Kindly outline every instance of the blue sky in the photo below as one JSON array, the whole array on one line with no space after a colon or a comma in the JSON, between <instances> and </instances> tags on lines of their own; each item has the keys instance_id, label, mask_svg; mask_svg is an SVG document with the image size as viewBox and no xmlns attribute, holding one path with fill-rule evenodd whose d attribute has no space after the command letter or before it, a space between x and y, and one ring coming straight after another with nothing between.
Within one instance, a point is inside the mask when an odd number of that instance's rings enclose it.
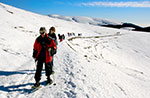
<instances>
[{"instance_id":1,"label":"blue sky","mask_svg":"<svg viewBox=\"0 0 150 98\"><path fill-rule=\"evenodd\" d=\"M57 14L67 16L83 16L94 17L98 18L115 20L116 21L129 22L145 26L150 26L150 0L0 0L0 2L17 7L18 8L19 8L33 12L46 15L49 14Z\"/></svg>"}]
</instances>

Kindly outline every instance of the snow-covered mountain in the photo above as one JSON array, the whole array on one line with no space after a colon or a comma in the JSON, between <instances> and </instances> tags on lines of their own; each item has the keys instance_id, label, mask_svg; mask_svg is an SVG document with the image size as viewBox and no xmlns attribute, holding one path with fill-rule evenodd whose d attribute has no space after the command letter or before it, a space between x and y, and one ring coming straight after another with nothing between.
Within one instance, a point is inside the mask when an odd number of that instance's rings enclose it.
<instances>
[{"instance_id":1,"label":"snow-covered mountain","mask_svg":"<svg viewBox=\"0 0 150 98\"><path fill-rule=\"evenodd\" d=\"M150 34L145 32L139 32L116 29L109 28L74 22L75 21L68 21L51 17L40 15L16 8L0 3L0 98L149 98L150 94L150 46L149 40L150 38ZM54 69L56 73L52 78L56 84L56 86L52 85L44 87L33 93L29 93L31 86L34 82L35 64L32 58L33 43L34 43L36 37L39 36L39 29L41 26L45 26L47 30L52 26L56 26L56 34L63 34L66 36L66 40L58 44L58 50L55 56L54 61ZM42 74L41 85L46 80L45 73L44 70ZM75 33L75 36L67 36L67 32ZM83 36L76 36L80 33Z\"/></svg>"},{"instance_id":2,"label":"snow-covered mountain","mask_svg":"<svg viewBox=\"0 0 150 98\"><path fill-rule=\"evenodd\" d=\"M50 17L64 20L69 21L80 23L88 24L93 25L101 26L102 25L120 25L123 23L121 22L117 22L110 20L105 20L107 19L103 20L105 19L94 18L86 17L76 16L70 17L72 16L64 16L53 14L51 15L47 15Z\"/></svg>"}]
</instances>

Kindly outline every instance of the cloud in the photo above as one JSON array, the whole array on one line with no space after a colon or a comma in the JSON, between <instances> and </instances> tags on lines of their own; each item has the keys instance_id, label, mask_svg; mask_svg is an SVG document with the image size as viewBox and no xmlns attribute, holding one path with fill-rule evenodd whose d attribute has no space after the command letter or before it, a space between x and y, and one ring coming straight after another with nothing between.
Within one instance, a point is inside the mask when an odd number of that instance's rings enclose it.
<instances>
[{"instance_id":1,"label":"cloud","mask_svg":"<svg viewBox=\"0 0 150 98\"><path fill-rule=\"evenodd\" d=\"M82 6L86 6L99 7L142 7L149 8L150 6L150 1L143 1L141 2L95 2L81 3L78 5Z\"/></svg>"}]
</instances>

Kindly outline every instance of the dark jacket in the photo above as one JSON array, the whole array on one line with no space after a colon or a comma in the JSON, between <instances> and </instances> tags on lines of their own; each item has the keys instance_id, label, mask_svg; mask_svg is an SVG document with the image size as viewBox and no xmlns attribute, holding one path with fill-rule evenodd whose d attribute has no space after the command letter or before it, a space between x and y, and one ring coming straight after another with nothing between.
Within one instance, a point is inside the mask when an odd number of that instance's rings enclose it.
<instances>
[{"instance_id":1,"label":"dark jacket","mask_svg":"<svg viewBox=\"0 0 150 98\"><path fill-rule=\"evenodd\" d=\"M56 34L54 33L50 34L52 33L50 33L48 34L50 38L54 40L56 45L58 45Z\"/></svg>"},{"instance_id":2,"label":"dark jacket","mask_svg":"<svg viewBox=\"0 0 150 98\"><path fill-rule=\"evenodd\" d=\"M43 37L41 35L35 40L33 52L33 57L36 59L38 59L40 55L41 57L43 53L42 54L41 51L43 52L43 49L45 54L44 56L46 57L45 60L46 58L46 63L48 63L52 61L53 55L51 50L50 53L48 50L50 47L52 51L52 48L53 50L57 50L55 49L57 48L55 43L54 40L50 39L46 33L45 38L41 38Z\"/></svg>"}]
</instances>

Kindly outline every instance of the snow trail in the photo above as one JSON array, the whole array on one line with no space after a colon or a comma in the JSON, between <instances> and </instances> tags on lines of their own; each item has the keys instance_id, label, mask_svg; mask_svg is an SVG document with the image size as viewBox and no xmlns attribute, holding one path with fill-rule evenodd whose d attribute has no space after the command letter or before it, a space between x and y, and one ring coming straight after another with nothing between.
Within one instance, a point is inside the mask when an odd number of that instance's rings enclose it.
<instances>
[{"instance_id":1,"label":"snow trail","mask_svg":"<svg viewBox=\"0 0 150 98\"><path fill-rule=\"evenodd\" d=\"M150 65L149 67L150 59L150 45L149 41L150 37L150 33L122 30L89 25L90 24L84 24L76 23L72 21L67 21L46 16L44 16L29 12L16 8L0 3L0 31L1 29L0 44L0 98L149 98L150 94ZM39 35L38 31L41 26L45 26L48 30L50 26L55 26L57 30L56 34L63 34L66 36L66 40L58 44L58 49L57 53L54 58L54 70L56 73L51 79L55 78L56 86L52 85L44 87L33 93L30 93L30 88L34 83L35 65L34 61L32 57L33 44L35 39ZM42 86L46 80L45 72L43 69L41 82ZM66 32L74 32L76 36L68 37ZM82 34L82 36L77 36L78 34ZM86 21L84 19L79 21Z\"/></svg>"}]
</instances>

